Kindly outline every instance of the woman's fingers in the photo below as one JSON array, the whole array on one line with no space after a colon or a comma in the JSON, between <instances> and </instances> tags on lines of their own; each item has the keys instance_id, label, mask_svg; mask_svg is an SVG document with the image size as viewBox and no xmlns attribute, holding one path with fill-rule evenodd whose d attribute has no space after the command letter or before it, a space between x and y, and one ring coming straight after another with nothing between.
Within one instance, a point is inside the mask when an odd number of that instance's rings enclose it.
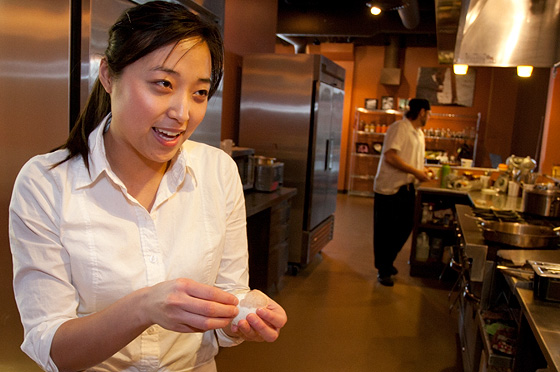
<instances>
[{"instance_id":1,"label":"woman's fingers","mask_svg":"<svg viewBox=\"0 0 560 372\"><path fill-rule=\"evenodd\" d=\"M237 305L238 301L236 297L226 292L214 287L199 283L189 279L177 279L177 280L161 283L151 288L151 298L149 302L153 304L150 309L152 322L168 329L181 332L197 332L226 327L238 313Z\"/></svg>"}]
</instances>

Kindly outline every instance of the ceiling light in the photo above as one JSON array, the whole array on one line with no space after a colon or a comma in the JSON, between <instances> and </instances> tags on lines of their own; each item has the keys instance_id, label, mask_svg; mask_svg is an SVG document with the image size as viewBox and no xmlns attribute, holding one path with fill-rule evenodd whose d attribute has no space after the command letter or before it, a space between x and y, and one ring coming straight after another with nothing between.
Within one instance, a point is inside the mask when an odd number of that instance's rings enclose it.
<instances>
[{"instance_id":1,"label":"ceiling light","mask_svg":"<svg viewBox=\"0 0 560 372\"><path fill-rule=\"evenodd\" d=\"M371 14L375 15L379 15L382 11L379 7L375 6L372 6L370 12L371 10Z\"/></svg>"},{"instance_id":2,"label":"ceiling light","mask_svg":"<svg viewBox=\"0 0 560 372\"><path fill-rule=\"evenodd\" d=\"M370 8L370 11L372 15L376 16L382 13L383 8L382 4L378 1L371 1L366 3L366 6Z\"/></svg>"},{"instance_id":3,"label":"ceiling light","mask_svg":"<svg viewBox=\"0 0 560 372\"><path fill-rule=\"evenodd\" d=\"M530 77L532 73L533 67L534 66L517 66L517 75L520 77Z\"/></svg>"},{"instance_id":4,"label":"ceiling light","mask_svg":"<svg viewBox=\"0 0 560 372\"><path fill-rule=\"evenodd\" d=\"M468 65L464 64L454 64L453 66L453 70L456 75L466 75L468 70Z\"/></svg>"}]
</instances>

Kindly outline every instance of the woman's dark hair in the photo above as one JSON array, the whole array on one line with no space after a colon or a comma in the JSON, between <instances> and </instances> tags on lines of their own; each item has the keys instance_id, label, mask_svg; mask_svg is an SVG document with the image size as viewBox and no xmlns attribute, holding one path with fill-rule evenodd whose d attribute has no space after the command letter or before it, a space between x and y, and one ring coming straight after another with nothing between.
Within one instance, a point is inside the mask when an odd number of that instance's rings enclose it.
<instances>
[{"instance_id":1,"label":"woman's dark hair","mask_svg":"<svg viewBox=\"0 0 560 372\"><path fill-rule=\"evenodd\" d=\"M126 10L119 18L109 31L108 47L105 51L105 56L111 76L118 78L122 73L124 68L143 57L161 47L171 44L175 44L186 38L200 37L208 46L210 52L212 68L209 98L215 93L221 80L223 72L223 40L219 29L216 25L197 16L181 5L163 1L153 1ZM86 166L89 170L89 153L88 138L91 132L100 124L102 120L111 110L110 97L97 77L85 106L70 133L66 143L59 148L69 150L69 156L54 167L80 154Z\"/></svg>"}]
</instances>

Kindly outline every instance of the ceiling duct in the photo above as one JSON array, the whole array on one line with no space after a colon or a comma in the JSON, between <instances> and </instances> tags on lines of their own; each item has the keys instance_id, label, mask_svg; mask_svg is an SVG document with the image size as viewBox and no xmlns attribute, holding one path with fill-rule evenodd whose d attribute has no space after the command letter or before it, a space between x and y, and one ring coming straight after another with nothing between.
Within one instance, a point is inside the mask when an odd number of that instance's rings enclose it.
<instances>
[{"instance_id":1,"label":"ceiling duct","mask_svg":"<svg viewBox=\"0 0 560 372\"><path fill-rule=\"evenodd\" d=\"M385 46L384 65L381 71L380 79L380 83L386 85L400 85L401 74L401 70L398 66L399 58L399 38L396 36L391 36L389 39L389 44Z\"/></svg>"},{"instance_id":2,"label":"ceiling duct","mask_svg":"<svg viewBox=\"0 0 560 372\"><path fill-rule=\"evenodd\" d=\"M404 5L402 7L398 8L398 12L404 26L408 29L412 29L416 28L419 24L420 20L420 16L418 4L417 0L409 0L407 1L403 1Z\"/></svg>"},{"instance_id":3,"label":"ceiling duct","mask_svg":"<svg viewBox=\"0 0 560 372\"><path fill-rule=\"evenodd\" d=\"M477 66L512 67L520 65L530 65L536 67L551 67L559 60L558 55L560 0L463 0L454 56L455 63Z\"/></svg>"},{"instance_id":4,"label":"ceiling duct","mask_svg":"<svg viewBox=\"0 0 560 372\"><path fill-rule=\"evenodd\" d=\"M307 37L291 36L281 34L277 34L277 38L278 37L286 42L293 45L296 54L302 54L306 53L307 45Z\"/></svg>"}]
</instances>

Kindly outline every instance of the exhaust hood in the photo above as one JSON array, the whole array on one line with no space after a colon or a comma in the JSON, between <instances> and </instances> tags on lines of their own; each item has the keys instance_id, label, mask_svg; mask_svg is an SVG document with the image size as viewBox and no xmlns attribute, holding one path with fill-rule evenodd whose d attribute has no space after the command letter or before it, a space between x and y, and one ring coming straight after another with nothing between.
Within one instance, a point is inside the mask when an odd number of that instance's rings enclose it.
<instances>
[{"instance_id":1,"label":"exhaust hood","mask_svg":"<svg viewBox=\"0 0 560 372\"><path fill-rule=\"evenodd\" d=\"M552 67L559 59L559 22L560 0L463 0L456 41L454 56L455 63L476 66L511 67L522 65L530 65L536 67Z\"/></svg>"}]
</instances>

